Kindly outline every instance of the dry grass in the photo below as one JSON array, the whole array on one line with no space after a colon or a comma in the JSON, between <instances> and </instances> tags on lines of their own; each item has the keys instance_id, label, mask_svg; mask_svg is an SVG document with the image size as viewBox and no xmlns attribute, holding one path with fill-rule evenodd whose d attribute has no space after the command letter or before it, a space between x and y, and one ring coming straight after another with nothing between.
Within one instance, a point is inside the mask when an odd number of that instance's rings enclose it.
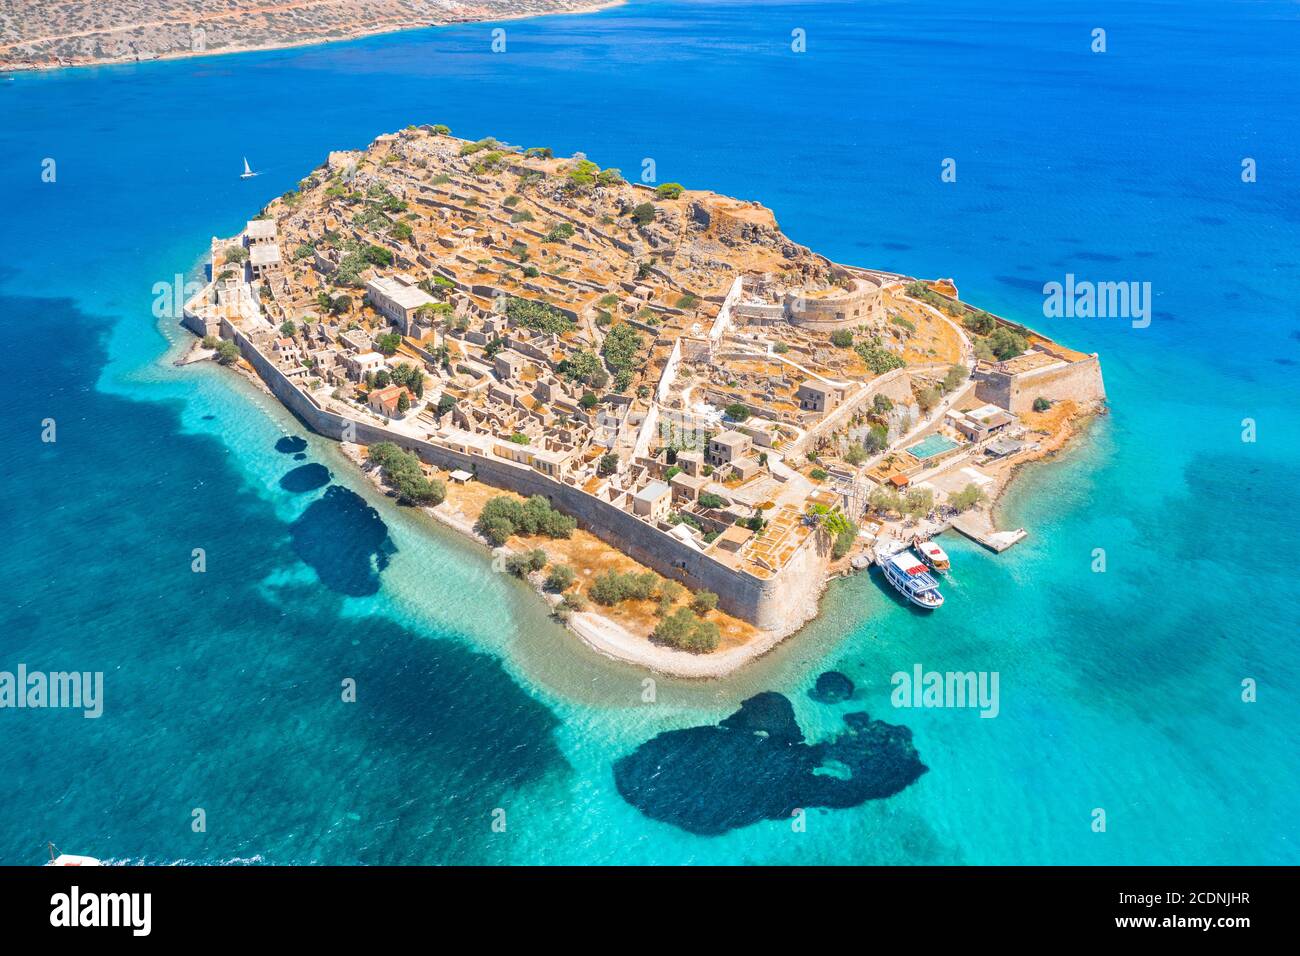
<instances>
[{"instance_id":1,"label":"dry grass","mask_svg":"<svg viewBox=\"0 0 1300 956\"><path fill-rule=\"evenodd\" d=\"M598 575L607 571L626 573L644 573L651 570L583 529L577 529L569 539L552 539L548 537L515 535L505 545L515 551L539 548L545 551L551 564L567 564L575 570L578 580L577 590L585 594L592 580ZM448 482L447 507L468 523L473 523L489 500L504 496L523 502L523 496L475 481L460 485ZM648 638L658 622L656 601L638 601L628 600L610 608L591 603L588 608L614 621L631 632ZM742 645L756 637L757 629L747 622L720 611L714 611L704 616L718 626L721 636L719 651ZM689 602L689 591L678 604ZM447 480L445 473L436 473L440 479Z\"/></svg>"}]
</instances>

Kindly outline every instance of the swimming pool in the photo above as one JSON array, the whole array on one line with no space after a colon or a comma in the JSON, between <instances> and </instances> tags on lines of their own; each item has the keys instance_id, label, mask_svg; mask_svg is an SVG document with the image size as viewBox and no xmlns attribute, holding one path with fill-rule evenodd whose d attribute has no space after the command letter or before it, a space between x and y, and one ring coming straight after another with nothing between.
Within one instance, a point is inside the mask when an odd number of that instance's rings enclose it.
<instances>
[{"instance_id":1,"label":"swimming pool","mask_svg":"<svg viewBox=\"0 0 1300 956\"><path fill-rule=\"evenodd\" d=\"M928 436L916 444L907 448L908 452L919 460L923 461L936 457L957 447L957 443L943 435L936 433Z\"/></svg>"}]
</instances>

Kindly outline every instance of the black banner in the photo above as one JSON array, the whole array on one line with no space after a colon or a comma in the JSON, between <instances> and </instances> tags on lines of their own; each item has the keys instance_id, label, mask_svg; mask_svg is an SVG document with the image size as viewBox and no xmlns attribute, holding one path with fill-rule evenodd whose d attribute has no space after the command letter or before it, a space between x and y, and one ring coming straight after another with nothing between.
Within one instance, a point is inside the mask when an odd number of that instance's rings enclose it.
<instances>
[{"instance_id":1,"label":"black banner","mask_svg":"<svg viewBox=\"0 0 1300 956\"><path fill-rule=\"evenodd\" d=\"M865 938L911 926L921 942L945 939L1142 937L1184 941L1195 936L1226 944L1256 931L1282 931L1296 890L1294 870L1263 868L998 868L654 869L238 867L35 867L0 869L0 914L7 939L106 939L110 937L209 942L244 939L334 943L402 930L417 931L460 923L490 928L492 934L536 933L541 926L604 929L623 924L628 931L675 934L678 920L705 921L732 943L762 936L774 919L788 920L810 932L842 926Z\"/></svg>"}]
</instances>

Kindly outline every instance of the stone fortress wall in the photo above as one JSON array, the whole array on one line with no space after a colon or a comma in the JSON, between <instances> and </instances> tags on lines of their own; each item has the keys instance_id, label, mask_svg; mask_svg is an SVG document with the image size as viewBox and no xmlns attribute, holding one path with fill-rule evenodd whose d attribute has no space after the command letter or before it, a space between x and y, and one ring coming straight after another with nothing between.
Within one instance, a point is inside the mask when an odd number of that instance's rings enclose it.
<instances>
[{"instance_id":1,"label":"stone fortress wall","mask_svg":"<svg viewBox=\"0 0 1300 956\"><path fill-rule=\"evenodd\" d=\"M1034 400L1039 397L1052 401L1071 400L1084 404L1105 399L1105 391L1098 356L1094 354L1083 359L1061 365L1012 374L994 368L978 371L972 376L977 382L977 396L980 400L993 403L1019 416L1031 410Z\"/></svg>"},{"instance_id":2,"label":"stone fortress wall","mask_svg":"<svg viewBox=\"0 0 1300 956\"><path fill-rule=\"evenodd\" d=\"M323 408L293 383L232 323L222 320L222 334L236 342L243 354L275 396L311 429L331 439L352 441L366 445L388 440L439 469L471 471L482 482L527 496L542 495L561 511L577 519L580 526L645 566L695 589L707 589L718 594L720 608L765 630L793 630L816 612L810 602L818 594L829 563L829 543L822 534L811 534L780 571L765 580L737 571L613 505L522 465L480 455L469 455L377 425L350 419Z\"/></svg>"}]
</instances>

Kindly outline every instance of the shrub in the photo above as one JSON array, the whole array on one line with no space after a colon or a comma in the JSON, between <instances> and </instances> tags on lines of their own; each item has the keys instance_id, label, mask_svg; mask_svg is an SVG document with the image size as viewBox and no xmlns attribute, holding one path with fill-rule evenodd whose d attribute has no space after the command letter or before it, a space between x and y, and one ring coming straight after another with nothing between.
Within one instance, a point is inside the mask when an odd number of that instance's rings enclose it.
<instances>
[{"instance_id":1,"label":"shrub","mask_svg":"<svg viewBox=\"0 0 1300 956\"><path fill-rule=\"evenodd\" d=\"M691 603L691 609L697 613L703 615L717 608L718 601L718 595L713 592L705 590L699 590L694 593Z\"/></svg>"},{"instance_id":2,"label":"shrub","mask_svg":"<svg viewBox=\"0 0 1300 956\"><path fill-rule=\"evenodd\" d=\"M810 476L813 480L822 481L828 477L828 472L820 468L815 468L810 471Z\"/></svg>"},{"instance_id":3,"label":"shrub","mask_svg":"<svg viewBox=\"0 0 1300 956\"><path fill-rule=\"evenodd\" d=\"M738 403L733 403L726 406L725 411L726 416L737 422L745 422L750 416L750 411L744 404Z\"/></svg>"},{"instance_id":4,"label":"shrub","mask_svg":"<svg viewBox=\"0 0 1300 956\"><path fill-rule=\"evenodd\" d=\"M621 574L614 571L609 571L596 576L589 588L590 597L599 604L606 606L612 606L624 599L625 593Z\"/></svg>"},{"instance_id":5,"label":"shrub","mask_svg":"<svg viewBox=\"0 0 1300 956\"><path fill-rule=\"evenodd\" d=\"M662 184L656 188L656 197L662 199L676 199L680 197L684 191L684 187L679 183L671 182Z\"/></svg>"},{"instance_id":6,"label":"shrub","mask_svg":"<svg viewBox=\"0 0 1300 956\"><path fill-rule=\"evenodd\" d=\"M946 375L943 381L942 388L943 392L950 392L954 390L964 383L969 375L969 371L964 364L958 363L951 368Z\"/></svg>"},{"instance_id":7,"label":"shrub","mask_svg":"<svg viewBox=\"0 0 1300 956\"><path fill-rule=\"evenodd\" d=\"M833 345L840 348L848 348L853 345L854 339L852 331L845 329L840 329L831 333L830 340Z\"/></svg>"},{"instance_id":8,"label":"shrub","mask_svg":"<svg viewBox=\"0 0 1300 956\"><path fill-rule=\"evenodd\" d=\"M666 580L659 585L659 592L661 600L666 600L671 603L678 601L686 592L685 587L676 581Z\"/></svg>"},{"instance_id":9,"label":"shrub","mask_svg":"<svg viewBox=\"0 0 1300 956\"><path fill-rule=\"evenodd\" d=\"M837 560L845 556L852 548L856 541L858 530L856 526L850 522L848 527L842 529L836 534L832 549L832 557Z\"/></svg>"},{"instance_id":10,"label":"shrub","mask_svg":"<svg viewBox=\"0 0 1300 956\"><path fill-rule=\"evenodd\" d=\"M569 538L576 526L576 520L552 508L546 498L536 495L521 503L513 498L499 496L488 501L481 512L475 528L495 545L500 546L513 534L538 535L554 538Z\"/></svg>"},{"instance_id":11,"label":"shrub","mask_svg":"<svg viewBox=\"0 0 1300 956\"><path fill-rule=\"evenodd\" d=\"M1034 399L1032 406L1033 411L1038 412L1046 412L1051 406L1051 402L1045 398L1040 396Z\"/></svg>"},{"instance_id":12,"label":"shrub","mask_svg":"<svg viewBox=\"0 0 1300 956\"><path fill-rule=\"evenodd\" d=\"M859 343L854 347L859 355L874 374L880 375L897 368L902 368L906 364L901 357L875 344Z\"/></svg>"},{"instance_id":13,"label":"shrub","mask_svg":"<svg viewBox=\"0 0 1300 956\"><path fill-rule=\"evenodd\" d=\"M525 577L530 573L542 570L548 562L546 552L541 549L534 549L530 551L512 555L506 560L506 569L512 574L518 577Z\"/></svg>"},{"instance_id":14,"label":"shrub","mask_svg":"<svg viewBox=\"0 0 1300 956\"><path fill-rule=\"evenodd\" d=\"M506 302L506 315L513 322L522 326L549 334L563 334L573 328L573 322L563 313L549 304L511 296Z\"/></svg>"},{"instance_id":15,"label":"shrub","mask_svg":"<svg viewBox=\"0 0 1300 956\"><path fill-rule=\"evenodd\" d=\"M706 492L699 495L698 502L701 507L713 509L719 509L725 507L725 500L720 496L713 493Z\"/></svg>"},{"instance_id":16,"label":"shrub","mask_svg":"<svg viewBox=\"0 0 1300 956\"><path fill-rule=\"evenodd\" d=\"M701 620L687 608L682 607L660 619L652 635L654 641L694 653L706 653L716 649L720 640L720 634L716 625L711 622Z\"/></svg>"},{"instance_id":17,"label":"shrub","mask_svg":"<svg viewBox=\"0 0 1300 956\"><path fill-rule=\"evenodd\" d=\"M593 581L589 591L591 598L601 605L612 606L626 600L649 600L655 596L660 580L654 572L632 573L623 573L611 570L598 575Z\"/></svg>"},{"instance_id":18,"label":"shrub","mask_svg":"<svg viewBox=\"0 0 1300 956\"><path fill-rule=\"evenodd\" d=\"M572 237L576 231L572 224L565 222L554 224L544 237L542 241L548 243L556 243Z\"/></svg>"},{"instance_id":19,"label":"shrub","mask_svg":"<svg viewBox=\"0 0 1300 956\"><path fill-rule=\"evenodd\" d=\"M564 592L575 583L577 575L573 568L567 565L552 565L544 584L546 590L557 592Z\"/></svg>"},{"instance_id":20,"label":"shrub","mask_svg":"<svg viewBox=\"0 0 1300 956\"><path fill-rule=\"evenodd\" d=\"M564 594L561 605L570 611L577 612L585 611L588 606L587 598L579 592L572 592Z\"/></svg>"},{"instance_id":21,"label":"shrub","mask_svg":"<svg viewBox=\"0 0 1300 956\"><path fill-rule=\"evenodd\" d=\"M369 447L369 458L378 465L385 480L396 492L400 503L411 505L436 505L445 500L446 492L445 486L441 481L426 479L418 457L401 449L391 442L379 442Z\"/></svg>"},{"instance_id":22,"label":"shrub","mask_svg":"<svg viewBox=\"0 0 1300 956\"><path fill-rule=\"evenodd\" d=\"M655 217L655 208L653 204L649 202L645 202L635 206L632 212L632 219L638 225L646 225L654 221Z\"/></svg>"},{"instance_id":23,"label":"shrub","mask_svg":"<svg viewBox=\"0 0 1300 956\"><path fill-rule=\"evenodd\" d=\"M630 325L623 323L611 328L605 338L602 348L602 353L609 366L616 371L627 370L631 368L643 343L641 335Z\"/></svg>"}]
</instances>

